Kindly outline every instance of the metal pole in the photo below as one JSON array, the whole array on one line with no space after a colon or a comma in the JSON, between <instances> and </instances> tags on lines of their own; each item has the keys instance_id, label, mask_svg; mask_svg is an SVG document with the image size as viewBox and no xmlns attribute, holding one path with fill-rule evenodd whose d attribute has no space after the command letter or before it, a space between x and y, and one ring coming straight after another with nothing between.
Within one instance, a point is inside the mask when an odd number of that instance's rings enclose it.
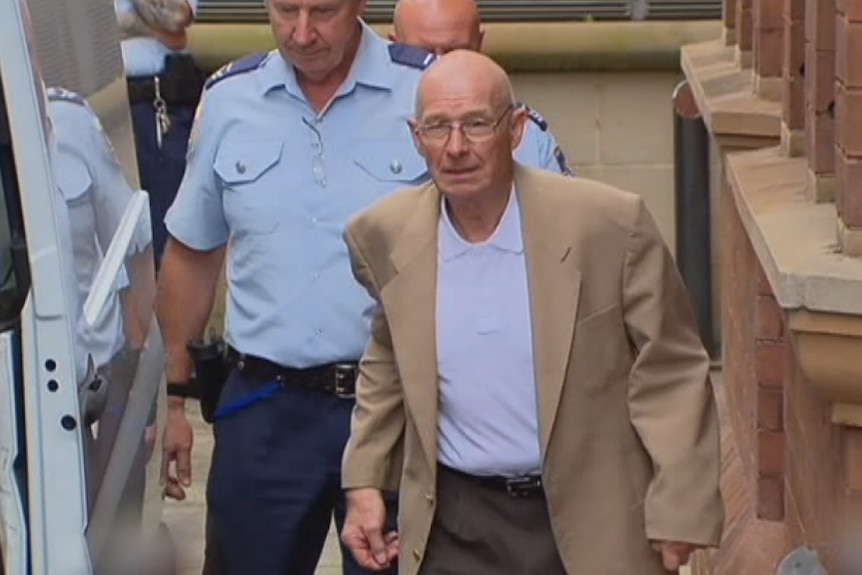
<instances>
[{"instance_id":1,"label":"metal pole","mask_svg":"<svg viewBox=\"0 0 862 575\"><path fill-rule=\"evenodd\" d=\"M675 89L673 95L674 123L674 173L675 187L676 257L677 265L689 292L704 346L714 359L717 354L714 332L712 290L711 227L710 215L709 136L687 81L683 81Z\"/></svg>"}]
</instances>

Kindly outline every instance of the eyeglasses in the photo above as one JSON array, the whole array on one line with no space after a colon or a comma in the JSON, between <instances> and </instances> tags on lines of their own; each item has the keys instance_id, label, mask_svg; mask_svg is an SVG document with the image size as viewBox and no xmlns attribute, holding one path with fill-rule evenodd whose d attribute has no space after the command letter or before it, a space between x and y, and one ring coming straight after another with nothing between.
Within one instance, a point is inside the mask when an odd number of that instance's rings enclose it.
<instances>
[{"instance_id":1,"label":"eyeglasses","mask_svg":"<svg viewBox=\"0 0 862 575\"><path fill-rule=\"evenodd\" d=\"M416 128L417 135L427 143L439 144L448 142L453 130L457 128L467 140L474 143L486 141L490 139L505 116L514 109L512 105L506 107L500 115L493 121L481 118L472 119L462 122L445 122L423 125Z\"/></svg>"}]
</instances>

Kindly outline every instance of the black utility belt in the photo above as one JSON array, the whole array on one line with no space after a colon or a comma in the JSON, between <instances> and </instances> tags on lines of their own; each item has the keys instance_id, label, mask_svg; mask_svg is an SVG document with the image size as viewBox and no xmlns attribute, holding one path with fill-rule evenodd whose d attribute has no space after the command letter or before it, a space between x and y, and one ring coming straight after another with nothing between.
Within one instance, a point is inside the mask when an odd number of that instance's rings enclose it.
<instances>
[{"instance_id":1,"label":"black utility belt","mask_svg":"<svg viewBox=\"0 0 862 575\"><path fill-rule=\"evenodd\" d=\"M543 482L540 475L530 475L518 477L490 476L483 476L470 474L441 464L437 464L444 470L449 473L486 488L505 492L513 498L544 498Z\"/></svg>"},{"instance_id":2,"label":"black utility belt","mask_svg":"<svg viewBox=\"0 0 862 575\"><path fill-rule=\"evenodd\" d=\"M127 88L130 103L134 104L142 102L153 103L160 96L167 106L185 106L194 107L198 104L206 78L203 72L198 68L190 55L184 54L175 54L167 57L165 71L159 75L127 78Z\"/></svg>"},{"instance_id":3,"label":"black utility belt","mask_svg":"<svg viewBox=\"0 0 862 575\"><path fill-rule=\"evenodd\" d=\"M228 345L227 354L227 359L230 365L245 376L265 383L274 381L289 385L296 385L310 389L333 394L339 398L350 399L355 397L355 384L358 373L358 364L354 362L342 362L326 364L309 368L296 368L286 367L266 359L242 353Z\"/></svg>"}]
</instances>

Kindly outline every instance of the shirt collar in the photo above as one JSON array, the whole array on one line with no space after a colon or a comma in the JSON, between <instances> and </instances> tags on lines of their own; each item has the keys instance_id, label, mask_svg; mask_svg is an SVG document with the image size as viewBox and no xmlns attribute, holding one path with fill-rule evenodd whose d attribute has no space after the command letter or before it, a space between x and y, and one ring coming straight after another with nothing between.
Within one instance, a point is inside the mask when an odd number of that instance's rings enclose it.
<instances>
[{"instance_id":1,"label":"shirt collar","mask_svg":"<svg viewBox=\"0 0 862 575\"><path fill-rule=\"evenodd\" d=\"M349 73L338 92L339 96L348 93L358 84L385 89L392 89L394 82L390 71L391 61L388 51L388 42L382 38L361 19L357 19L361 30L360 43ZM283 59L275 49L264 64L260 87L263 93L282 86L294 96L305 99L303 93L298 83L293 65Z\"/></svg>"},{"instance_id":2,"label":"shirt collar","mask_svg":"<svg viewBox=\"0 0 862 575\"><path fill-rule=\"evenodd\" d=\"M448 214L445 204L445 198L441 198L440 241L440 254L443 261L450 261L463 255L474 248L482 246L490 246L498 250L510 253L519 254L523 253L523 241L521 229L520 211L516 192L513 187L506 207L499 223L493 234L486 241L472 244L463 239L456 230Z\"/></svg>"}]
</instances>

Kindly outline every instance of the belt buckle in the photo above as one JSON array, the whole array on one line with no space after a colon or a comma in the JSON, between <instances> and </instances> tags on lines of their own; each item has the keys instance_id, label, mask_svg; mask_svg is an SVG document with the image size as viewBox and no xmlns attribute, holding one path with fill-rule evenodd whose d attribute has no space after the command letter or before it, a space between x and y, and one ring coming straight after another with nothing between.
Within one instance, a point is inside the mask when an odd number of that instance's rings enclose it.
<instances>
[{"instance_id":1,"label":"belt buckle","mask_svg":"<svg viewBox=\"0 0 862 575\"><path fill-rule=\"evenodd\" d=\"M334 371L334 392L337 398L342 399L351 399L355 398L355 382L357 375L357 367L351 364L336 364Z\"/></svg>"},{"instance_id":2,"label":"belt buckle","mask_svg":"<svg viewBox=\"0 0 862 575\"><path fill-rule=\"evenodd\" d=\"M507 493L512 497L517 498L526 498L531 496L540 491L542 487L542 479L538 476L527 476L507 479L505 483Z\"/></svg>"}]
</instances>

